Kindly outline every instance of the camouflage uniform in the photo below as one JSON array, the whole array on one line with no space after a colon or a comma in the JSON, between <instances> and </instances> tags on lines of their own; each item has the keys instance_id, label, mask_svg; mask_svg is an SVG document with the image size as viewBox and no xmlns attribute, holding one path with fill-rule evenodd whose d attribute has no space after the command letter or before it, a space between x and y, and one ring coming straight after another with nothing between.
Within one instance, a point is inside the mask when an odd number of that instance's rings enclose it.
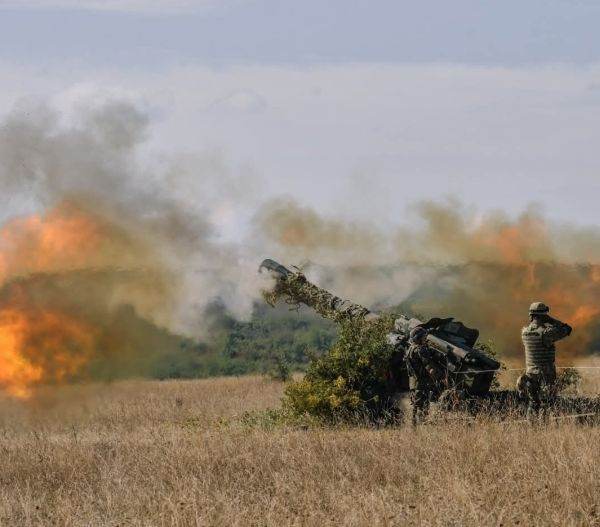
<instances>
[{"instance_id":1,"label":"camouflage uniform","mask_svg":"<svg viewBox=\"0 0 600 527\"><path fill-rule=\"evenodd\" d=\"M433 393L437 387L436 380L443 376L443 372L440 366L435 362L436 352L427 345L425 339L426 333L423 329L422 332L411 333L410 346L407 351L405 357L407 368L410 378L410 382L412 406L412 423L416 424L423 421L428 414L431 398Z\"/></svg>"},{"instance_id":2,"label":"camouflage uniform","mask_svg":"<svg viewBox=\"0 0 600 527\"><path fill-rule=\"evenodd\" d=\"M556 389L555 342L569 336L572 330L569 325L548 316L549 308L540 302L536 302L530 307L531 323L522 329L522 339L525 351L526 365L526 372L517 380L517 388L528 400L528 416L532 417L539 414L541 410L545 413L553 401L556 395Z\"/></svg>"}]
</instances>

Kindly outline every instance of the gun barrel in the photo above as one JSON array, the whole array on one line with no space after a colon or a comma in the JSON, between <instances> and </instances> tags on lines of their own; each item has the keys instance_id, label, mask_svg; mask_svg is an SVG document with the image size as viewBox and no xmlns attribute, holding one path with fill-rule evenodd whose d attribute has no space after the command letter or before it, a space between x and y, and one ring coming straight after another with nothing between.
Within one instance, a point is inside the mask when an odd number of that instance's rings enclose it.
<instances>
[{"instance_id":1,"label":"gun barrel","mask_svg":"<svg viewBox=\"0 0 600 527\"><path fill-rule=\"evenodd\" d=\"M259 265L259 272L266 270L275 274L277 278L286 278L293 273L281 264L271 259L266 259Z\"/></svg>"},{"instance_id":2,"label":"gun barrel","mask_svg":"<svg viewBox=\"0 0 600 527\"><path fill-rule=\"evenodd\" d=\"M461 359L465 359L469 353L464 349L454 345L447 341L435 336L430 334L431 335L427 335L427 342L433 347L439 351L446 353L451 353Z\"/></svg>"},{"instance_id":3,"label":"gun barrel","mask_svg":"<svg viewBox=\"0 0 600 527\"><path fill-rule=\"evenodd\" d=\"M325 318L338 322L351 319L364 318L373 314L365 307L342 299L308 281L303 273L299 271L292 271L272 259L266 259L260 264L259 271L267 270L276 278L276 283L273 289L265 293L265 297L268 302L273 304L282 298L289 303L298 304L303 304L314 309L318 313Z\"/></svg>"},{"instance_id":4,"label":"gun barrel","mask_svg":"<svg viewBox=\"0 0 600 527\"><path fill-rule=\"evenodd\" d=\"M431 346L446 353L450 353L461 360L466 360L467 363L476 363L489 370L498 370L500 367L500 363L483 353L475 349L458 346L448 341L433 335L428 335L427 340Z\"/></svg>"}]
</instances>

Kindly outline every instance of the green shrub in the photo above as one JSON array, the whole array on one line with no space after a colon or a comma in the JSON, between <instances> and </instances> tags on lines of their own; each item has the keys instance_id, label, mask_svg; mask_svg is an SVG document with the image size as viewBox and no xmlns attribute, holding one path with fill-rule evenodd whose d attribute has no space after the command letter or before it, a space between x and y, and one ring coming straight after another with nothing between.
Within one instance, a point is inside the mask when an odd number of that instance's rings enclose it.
<instances>
[{"instance_id":1,"label":"green shrub","mask_svg":"<svg viewBox=\"0 0 600 527\"><path fill-rule=\"evenodd\" d=\"M395 316L387 314L373 320L361 318L341 322L339 338L329 352L311 362L303 379L292 383L285 389L284 406L297 415L308 414L327 420L351 419L367 417L377 419L385 413L389 406L390 392L388 382L388 371L393 349L387 342L387 335L393 326Z\"/></svg>"},{"instance_id":2,"label":"green shrub","mask_svg":"<svg viewBox=\"0 0 600 527\"><path fill-rule=\"evenodd\" d=\"M558 392L563 392L569 394L578 394L582 379L581 374L576 369L572 368L565 368L558 376L556 382L556 388Z\"/></svg>"},{"instance_id":3,"label":"green shrub","mask_svg":"<svg viewBox=\"0 0 600 527\"><path fill-rule=\"evenodd\" d=\"M290 366L286 358L284 353L280 353L274 357L272 366L268 372L271 379L277 381L285 382L289 381L291 377L291 373Z\"/></svg>"}]
</instances>

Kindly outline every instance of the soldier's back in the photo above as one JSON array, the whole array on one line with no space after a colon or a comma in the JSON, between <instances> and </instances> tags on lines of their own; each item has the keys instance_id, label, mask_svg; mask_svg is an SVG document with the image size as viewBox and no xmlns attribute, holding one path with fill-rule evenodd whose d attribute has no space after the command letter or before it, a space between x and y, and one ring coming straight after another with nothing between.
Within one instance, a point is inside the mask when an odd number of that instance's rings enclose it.
<instances>
[{"instance_id":1,"label":"soldier's back","mask_svg":"<svg viewBox=\"0 0 600 527\"><path fill-rule=\"evenodd\" d=\"M545 337L547 330L553 326L551 324L541 323L533 321L522 329L522 340L525 351L526 369L528 373L536 373L553 370L555 359L555 350L554 343Z\"/></svg>"}]
</instances>

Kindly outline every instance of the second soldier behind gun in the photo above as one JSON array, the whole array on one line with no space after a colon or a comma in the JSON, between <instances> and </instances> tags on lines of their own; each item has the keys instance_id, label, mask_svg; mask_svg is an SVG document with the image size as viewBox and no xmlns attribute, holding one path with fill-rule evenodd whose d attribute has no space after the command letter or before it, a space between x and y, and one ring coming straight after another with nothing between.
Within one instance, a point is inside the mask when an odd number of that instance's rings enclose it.
<instances>
[{"instance_id":1,"label":"second soldier behind gun","mask_svg":"<svg viewBox=\"0 0 600 527\"><path fill-rule=\"evenodd\" d=\"M416 327L411 331L409 339L410 345L405 355L405 359L410 380L412 407L412 425L420 424L428 415L431 398L436 391L440 381L445 377L445 369L436 361L437 352L429 347L426 340L427 332L423 327Z\"/></svg>"}]
</instances>

